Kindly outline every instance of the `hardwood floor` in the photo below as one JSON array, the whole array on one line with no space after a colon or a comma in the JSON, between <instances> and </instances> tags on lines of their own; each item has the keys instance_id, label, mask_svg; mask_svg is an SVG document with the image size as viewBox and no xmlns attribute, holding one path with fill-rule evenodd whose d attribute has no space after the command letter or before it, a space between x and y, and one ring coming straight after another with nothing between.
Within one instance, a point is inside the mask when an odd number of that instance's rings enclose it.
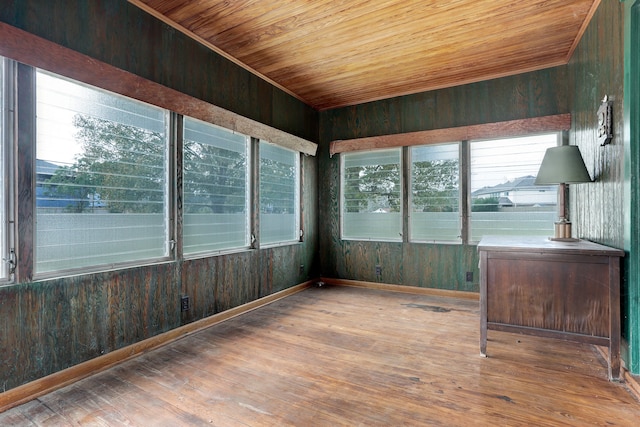
<instances>
[{"instance_id":1,"label":"hardwood floor","mask_svg":"<svg viewBox=\"0 0 640 427\"><path fill-rule=\"evenodd\" d=\"M479 354L479 309L476 301L337 286L311 288L199 332L0 414L0 425L180 426L185 425L248 426L361 426L441 425L445 426L494 425L604 425L633 426L640 420L640 405L622 383L608 382L606 363L594 346L493 331L489 331L488 359Z\"/></svg>"}]
</instances>

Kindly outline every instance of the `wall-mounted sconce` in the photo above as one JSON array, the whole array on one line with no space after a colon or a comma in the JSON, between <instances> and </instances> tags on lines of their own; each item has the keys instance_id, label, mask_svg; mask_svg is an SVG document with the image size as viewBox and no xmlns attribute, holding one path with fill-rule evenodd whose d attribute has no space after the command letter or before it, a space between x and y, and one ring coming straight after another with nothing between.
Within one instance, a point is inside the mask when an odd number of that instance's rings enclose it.
<instances>
[{"instance_id":1,"label":"wall-mounted sconce","mask_svg":"<svg viewBox=\"0 0 640 427\"><path fill-rule=\"evenodd\" d=\"M601 104L597 111L598 126L597 129L597 138L600 145L602 146L606 145L610 143L613 137L612 120L612 101L609 101L607 95L605 95Z\"/></svg>"},{"instance_id":2,"label":"wall-mounted sconce","mask_svg":"<svg viewBox=\"0 0 640 427\"><path fill-rule=\"evenodd\" d=\"M559 240L570 241L577 240L572 238L571 222L569 221L566 208L566 202L567 184L574 183L583 183L592 181L586 167L578 147L574 145L565 145L547 149L544 156L538 173L535 182L536 185L544 185L559 184L559 200L558 204L559 218L555 225L555 235L550 240Z\"/></svg>"}]
</instances>

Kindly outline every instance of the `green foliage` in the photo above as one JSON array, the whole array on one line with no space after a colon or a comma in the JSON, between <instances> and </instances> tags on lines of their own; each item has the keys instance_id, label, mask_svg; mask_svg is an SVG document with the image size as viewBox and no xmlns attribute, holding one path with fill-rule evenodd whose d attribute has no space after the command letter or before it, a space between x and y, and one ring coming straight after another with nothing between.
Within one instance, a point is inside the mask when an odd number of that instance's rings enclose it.
<instances>
[{"instance_id":1,"label":"green foliage","mask_svg":"<svg viewBox=\"0 0 640 427\"><path fill-rule=\"evenodd\" d=\"M49 198L59 200L65 205L65 211L76 213L81 213L90 208L90 198L95 196L95 183L91 174L77 170L75 167L64 166L57 169L52 177L43 184L43 194Z\"/></svg>"},{"instance_id":2,"label":"green foliage","mask_svg":"<svg viewBox=\"0 0 640 427\"><path fill-rule=\"evenodd\" d=\"M183 185L185 213L240 213L245 211L246 159L242 153L223 149L213 145L190 141L184 141L184 168Z\"/></svg>"},{"instance_id":3,"label":"green foliage","mask_svg":"<svg viewBox=\"0 0 640 427\"><path fill-rule=\"evenodd\" d=\"M437 160L417 162L413 162L412 173L412 202L414 211L431 212L453 212L458 211L459 205L459 193L458 184L459 166L457 160L449 159L451 160Z\"/></svg>"},{"instance_id":4,"label":"green foliage","mask_svg":"<svg viewBox=\"0 0 640 427\"><path fill-rule=\"evenodd\" d=\"M291 213L295 212L295 200L294 195L295 175L295 166L286 163L263 157L260 162L260 213Z\"/></svg>"},{"instance_id":5,"label":"green foliage","mask_svg":"<svg viewBox=\"0 0 640 427\"><path fill-rule=\"evenodd\" d=\"M161 213L164 208L165 186L165 142L162 134L144 129L81 114L77 114L72 122L77 129L76 136L81 143L83 150L72 166L60 168L47 182L45 192L60 197L66 194L70 200L75 202L69 207L76 212L84 212L89 206L89 197L93 195L100 198L110 212L135 213Z\"/></svg>"},{"instance_id":6,"label":"green foliage","mask_svg":"<svg viewBox=\"0 0 640 427\"><path fill-rule=\"evenodd\" d=\"M473 199L472 204L472 212L497 212L499 205L499 197L489 197L487 198L479 198Z\"/></svg>"},{"instance_id":7,"label":"green foliage","mask_svg":"<svg viewBox=\"0 0 640 427\"><path fill-rule=\"evenodd\" d=\"M380 208L388 208L390 212L400 212L401 205L400 190L400 172L398 164L386 164L384 165L373 165L353 167L345 169L344 183L345 199L345 208L346 212L366 212Z\"/></svg>"}]
</instances>

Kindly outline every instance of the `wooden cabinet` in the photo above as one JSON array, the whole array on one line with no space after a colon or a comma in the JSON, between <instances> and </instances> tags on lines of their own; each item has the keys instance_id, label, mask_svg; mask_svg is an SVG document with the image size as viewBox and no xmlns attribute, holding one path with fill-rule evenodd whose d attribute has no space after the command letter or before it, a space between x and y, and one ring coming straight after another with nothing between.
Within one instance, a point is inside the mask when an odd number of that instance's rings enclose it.
<instances>
[{"instance_id":1,"label":"wooden cabinet","mask_svg":"<svg viewBox=\"0 0 640 427\"><path fill-rule=\"evenodd\" d=\"M573 242L554 241L541 237L484 237L478 246L480 264L481 354L486 356L487 342L487 330L497 330L557 338L609 346L609 377L615 380L620 376L620 260L624 251L582 240Z\"/></svg>"}]
</instances>

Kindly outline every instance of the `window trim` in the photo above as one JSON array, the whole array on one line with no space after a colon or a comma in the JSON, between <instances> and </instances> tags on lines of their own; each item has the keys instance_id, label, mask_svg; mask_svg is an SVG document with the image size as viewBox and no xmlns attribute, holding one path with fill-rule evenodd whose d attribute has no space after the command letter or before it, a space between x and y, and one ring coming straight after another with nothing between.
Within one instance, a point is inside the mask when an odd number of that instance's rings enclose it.
<instances>
[{"instance_id":1,"label":"window trim","mask_svg":"<svg viewBox=\"0 0 640 427\"><path fill-rule=\"evenodd\" d=\"M388 148L407 147L415 145L424 145L460 141L509 138L529 135L569 131L571 127L571 113L562 114L482 124L404 133L392 134L370 137L341 140L335 140L330 143L330 156L340 153Z\"/></svg>"}]
</instances>

